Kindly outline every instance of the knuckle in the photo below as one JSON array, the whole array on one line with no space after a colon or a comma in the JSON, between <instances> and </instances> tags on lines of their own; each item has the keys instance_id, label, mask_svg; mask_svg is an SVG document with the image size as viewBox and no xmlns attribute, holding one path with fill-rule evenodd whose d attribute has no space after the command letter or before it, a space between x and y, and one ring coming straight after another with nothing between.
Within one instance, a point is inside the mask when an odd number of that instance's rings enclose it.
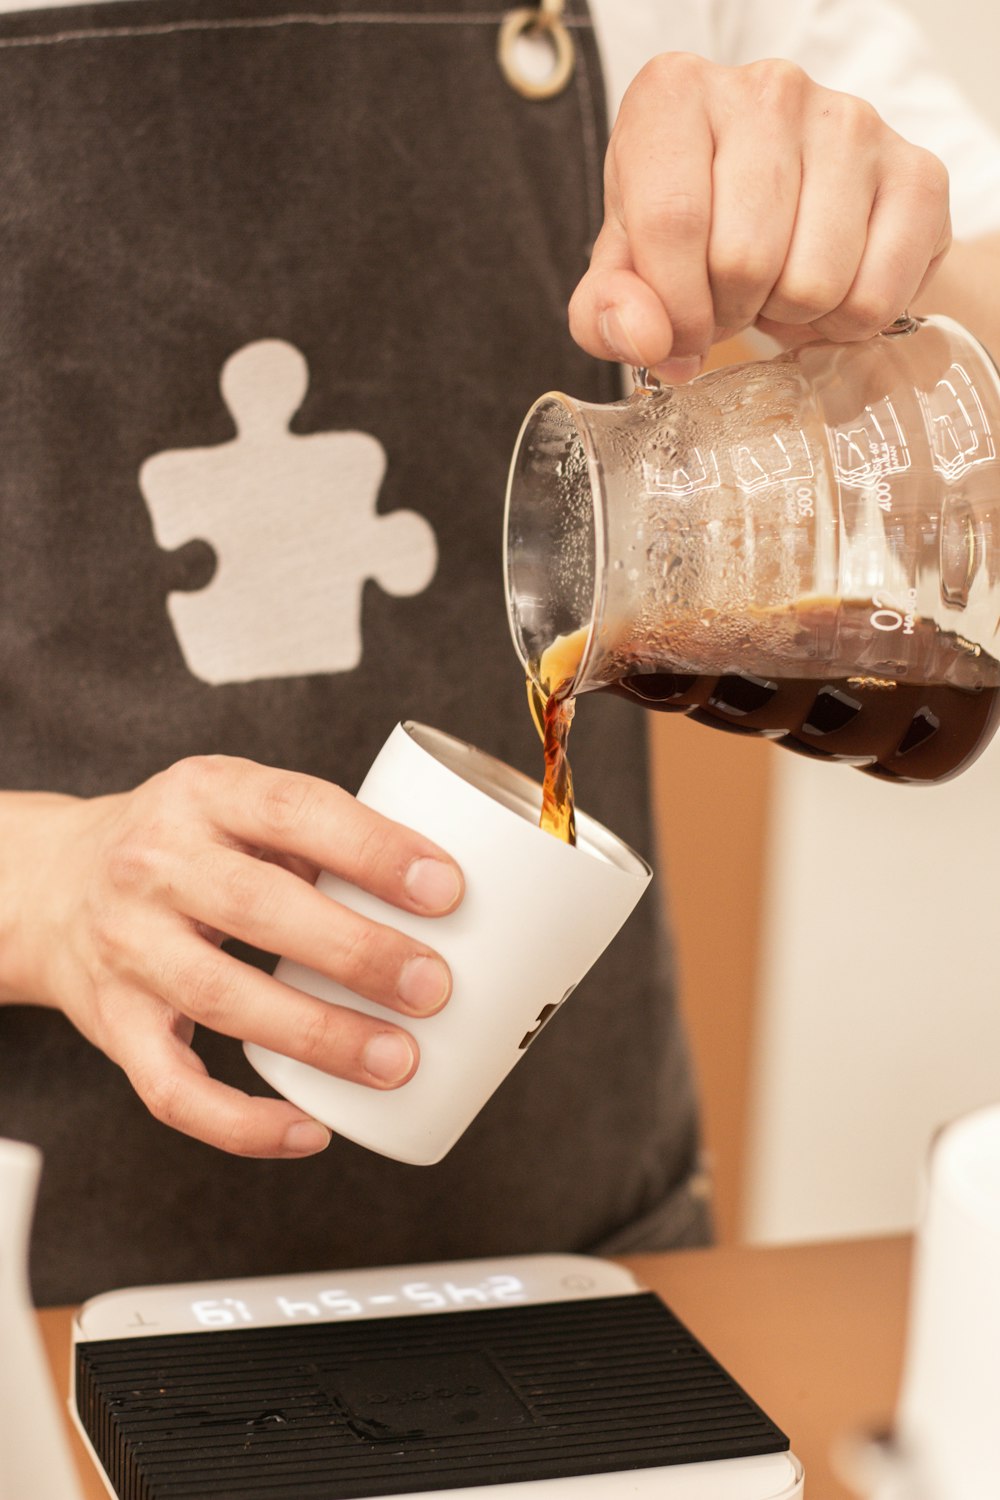
<instances>
[{"instance_id":1,"label":"knuckle","mask_svg":"<svg viewBox=\"0 0 1000 1500\"><path fill-rule=\"evenodd\" d=\"M248 1128L247 1123L240 1119L229 1120L218 1131L212 1143L220 1150L230 1155L243 1156L251 1156L256 1154L252 1133Z\"/></svg>"},{"instance_id":2,"label":"knuckle","mask_svg":"<svg viewBox=\"0 0 1000 1500\"><path fill-rule=\"evenodd\" d=\"M825 108L829 113L830 122L836 129L846 148L853 148L872 139L877 133L888 129L874 106L867 101L856 96L837 92L830 92L826 100Z\"/></svg>"},{"instance_id":3,"label":"knuckle","mask_svg":"<svg viewBox=\"0 0 1000 1500\"><path fill-rule=\"evenodd\" d=\"M772 108L782 109L799 100L811 84L811 80L801 66L786 58L774 57L756 60L743 65L741 72L751 88L756 101Z\"/></svg>"},{"instance_id":4,"label":"knuckle","mask_svg":"<svg viewBox=\"0 0 1000 1500\"><path fill-rule=\"evenodd\" d=\"M204 950L173 965L168 973L166 987L168 1000L186 1015L209 1024L217 1023L230 1007L232 996L232 981L224 979L223 964L216 950L205 945Z\"/></svg>"},{"instance_id":5,"label":"knuckle","mask_svg":"<svg viewBox=\"0 0 1000 1500\"><path fill-rule=\"evenodd\" d=\"M161 795L172 802L176 800L194 801L205 786L218 780L222 773L225 760L223 756L203 755L193 755L179 760L155 777L151 783Z\"/></svg>"},{"instance_id":6,"label":"knuckle","mask_svg":"<svg viewBox=\"0 0 1000 1500\"><path fill-rule=\"evenodd\" d=\"M766 297L780 271L780 264L753 243L743 243L733 240L712 254L711 283L717 313L724 309L737 309L751 315L755 313ZM727 327L732 318L716 318Z\"/></svg>"},{"instance_id":7,"label":"knuckle","mask_svg":"<svg viewBox=\"0 0 1000 1500\"><path fill-rule=\"evenodd\" d=\"M365 818L358 827L354 849L354 860L356 869L367 872L369 877L400 874L407 862L406 852L400 845L400 836L395 826L380 818Z\"/></svg>"},{"instance_id":8,"label":"knuckle","mask_svg":"<svg viewBox=\"0 0 1000 1500\"><path fill-rule=\"evenodd\" d=\"M837 320L859 338L870 336L887 327L900 312L900 307L884 295L871 292L851 292L837 311Z\"/></svg>"},{"instance_id":9,"label":"knuckle","mask_svg":"<svg viewBox=\"0 0 1000 1500\"><path fill-rule=\"evenodd\" d=\"M924 204L927 209L938 206L943 210L947 207L950 194L950 178L948 170L944 164L932 151L909 145L904 173L910 189Z\"/></svg>"},{"instance_id":10,"label":"knuckle","mask_svg":"<svg viewBox=\"0 0 1000 1500\"><path fill-rule=\"evenodd\" d=\"M156 823L141 829L132 829L121 834L105 851L105 872L109 884L116 893L130 893L139 890L148 891L159 887L163 881L165 856L156 836Z\"/></svg>"},{"instance_id":11,"label":"knuckle","mask_svg":"<svg viewBox=\"0 0 1000 1500\"><path fill-rule=\"evenodd\" d=\"M279 839L295 832L315 816L316 794L307 779L292 773L276 773L267 777L258 795L257 812L258 820L266 832Z\"/></svg>"},{"instance_id":12,"label":"knuckle","mask_svg":"<svg viewBox=\"0 0 1000 1500\"><path fill-rule=\"evenodd\" d=\"M344 1053L348 1050L348 1036L350 1017L343 1008L317 1001L302 1017L296 1029L294 1056L308 1064L329 1070L332 1063L340 1073L345 1067Z\"/></svg>"},{"instance_id":13,"label":"knuckle","mask_svg":"<svg viewBox=\"0 0 1000 1500\"><path fill-rule=\"evenodd\" d=\"M704 198L689 192L678 190L662 192L656 197L646 200L633 213L627 227L630 237L654 243L666 241L686 243L699 242L707 238L710 225L710 206Z\"/></svg>"},{"instance_id":14,"label":"knuckle","mask_svg":"<svg viewBox=\"0 0 1000 1500\"><path fill-rule=\"evenodd\" d=\"M336 959L337 979L360 994L371 995L376 977L384 967L381 930L371 923L359 919L345 925L339 934Z\"/></svg>"},{"instance_id":15,"label":"knuckle","mask_svg":"<svg viewBox=\"0 0 1000 1500\"><path fill-rule=\"evenodd\" d=\"M824 274L817 269L808 276L789 275L781 278L775 289L784 320L792 322L808 322L838 307L844 296L845 286L831 273Z\"/></svg>"},{"instance_id":16,"label":"knuckle","mask_svg":"<svg viewBox=\"0 0 1000 1500\"><path fill-rule=\"evenodd\" d=\"M216 881L214 894L218 916L217 924L228 932L245 923L250 915L262 926L267 925L272 913L272 899L264 868L260 862L242 858L233 862Z\"/></svg>"},{"instance_id":17,"label":"knuckle","mask_svg":"<svg viewBox=\"0 0 1000 1500\"><path fill-rule=\"evenodd\" d=\"M674 51L661 53L648 60L635 77L629 91L634 97L641 98L649 94L660 100L665 95L697 85L715 65L692 52Z\"/></svg>"},{"instance_id":18,"label":"knuckle","mask_svg":"<svg viewBox=\"0 0 1000 1500\"><path fill-rule=\"evenodd\" d=\"M175 1126L182 1116L183 1085L181 1079L173 1075L164 1075L161 1071L133 1078L133 1087L155 1120L169 1126Z\"/></svg>"},{"instance_id":19,"label":"knuckle","mask_svg":"<svg viewBox=\"0 0 1000 1500\"><path fill-rule=\"evenodd\" d=\"M710 316L704 319L687 318L674 324L674 338L670 353L671 357L683 358L691 356L704 356L711 347L715 328L714 318Z\"/></svg>"},{"instance_id":20,"label":"knuckle","mask_svg":"<svg viewBox=\"0 0 1000 1500\"><path fill-rule=\"evenodd\" d=\"M947 204L950 193L950 174L944 162L932 152L921 149L919 166L920 178L926 190Z\"/></svg>"}]
</instances>

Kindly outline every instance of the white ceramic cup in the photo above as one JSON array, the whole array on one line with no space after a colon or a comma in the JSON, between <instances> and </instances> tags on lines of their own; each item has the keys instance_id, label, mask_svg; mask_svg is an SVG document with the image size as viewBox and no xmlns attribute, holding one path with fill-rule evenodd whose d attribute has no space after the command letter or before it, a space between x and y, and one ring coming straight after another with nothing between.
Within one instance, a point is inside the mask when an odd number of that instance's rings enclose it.
<instances>
[{"instance_id":1,"label":"white ceramic cup","mask_svg":"<svg viewBox=\"0 0 1000 1500\"><path fill-rule=\"evenodd\" d=\"M450 967L454 986L448 1005L433 1017L404 1020L420 1047L420 1064L413 1078L396 1090L382 1091L338 1078L253 1043L244 1044L250 1063L279 1093L339 1134L380 1153L412 1164L432 1164L447 1153L546 1023L595 962L629 916L652 877L648 864L601 825L578 812L576 848L539 829L540 785L483 752L438 731L410 722L395 727L358 792L359 801L427 836L456 858L465 875L466 893L457 911L438 919L409 914L340 879L321 873L318 889L361 914L405 932L439 951ZM379 1017L398 1016L314 971L283 959L275 972L278 979L325 1000Z\"/></svg>"},{"instance_id":2,"label":"white ceramic cup","mask_svg":"<svg viewBox=\"0 0 1000 1500\"><path fill-rule=\"evenodd\" d=\"M0 1497L4 1500L81 1500L82 1493L29 1290L28 1263L30 1232L42 1162L41 1153L31 1145L0 1139Z\"/></svg>"},{"instance_id":3,"label":"white ceramic cup","mask_svg":"<svg viewBox=\"0 0 1000 1500\"><path fill-rule=\"evenodd\" d=\"M898 1414L899 1443L912 1472L914 1492L929 1500L981 1500L1000 1495L1000 1153L1000 1107L993 1106L960 1119L941 1132L932 1152L924 1213L918 1236L904 1374Z\"/></svg>"}]
</instances>

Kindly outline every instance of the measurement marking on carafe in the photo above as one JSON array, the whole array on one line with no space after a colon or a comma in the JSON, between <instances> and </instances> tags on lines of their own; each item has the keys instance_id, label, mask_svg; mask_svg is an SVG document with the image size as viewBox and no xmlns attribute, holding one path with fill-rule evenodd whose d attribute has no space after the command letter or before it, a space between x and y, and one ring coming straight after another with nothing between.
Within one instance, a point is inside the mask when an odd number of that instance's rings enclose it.
<instances>
[{"instance_id":1,"label":"measurement marking on carafe","mask_svg":"<svg viewBox=\"0 0 1000 1500\"><path fill-rule=\"evenodd\" d=\"M885 632L893 632L901 628L904 635L914 634L917 592L915 588L910 588L907 592L907 603L903 604L886 592L876 592L872 597L872 602L875 607L870 616L870 623L874 629Z\"/></svg>"}]
</instances>

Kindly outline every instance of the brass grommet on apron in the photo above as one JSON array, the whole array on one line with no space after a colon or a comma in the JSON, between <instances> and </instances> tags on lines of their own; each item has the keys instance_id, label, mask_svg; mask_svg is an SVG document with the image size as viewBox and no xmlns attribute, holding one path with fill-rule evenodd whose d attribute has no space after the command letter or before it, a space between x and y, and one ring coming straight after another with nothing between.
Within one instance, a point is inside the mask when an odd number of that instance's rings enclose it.
<instances>
[{"instance_id":1,"label":"brass grommet on apron","mask_svg":"<svg viewBox=\"0 0 1000 1500\"><path fill-rule=\"evenodd\" d=\"M564 0L541 0L538 6L520 8L507 13L502 22L498 38L497 57L503 75L512 88L524 97L539 100L551 98L563 91L571 78L575 67L575 50L572 38L562 20ZM551 72L541 79L532 78L524 72L517 55L517 47L521 36L543 36L550 42L555 54Z\"/></svg>"}]
</instances>

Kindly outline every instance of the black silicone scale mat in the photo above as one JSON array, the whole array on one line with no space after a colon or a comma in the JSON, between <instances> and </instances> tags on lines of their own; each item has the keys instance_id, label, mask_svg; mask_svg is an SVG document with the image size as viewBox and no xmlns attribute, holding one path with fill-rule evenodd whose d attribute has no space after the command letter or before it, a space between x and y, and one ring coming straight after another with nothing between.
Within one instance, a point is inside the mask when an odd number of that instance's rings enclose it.
<instances>
[{"instance_id":1,"label":"black silicone scale mat","mask_svg":"<svg viewBox=\"0 0 1000 1500\"><path fill-rule=\"evenodd\" d=\"M652 1293L501 1309L107 1341L77 1346L77 1405L86 1431L122 1500L290 1500L341 1500L609 1472L786 1451L788 1439Z\"/></svg>"}]
</instances>

